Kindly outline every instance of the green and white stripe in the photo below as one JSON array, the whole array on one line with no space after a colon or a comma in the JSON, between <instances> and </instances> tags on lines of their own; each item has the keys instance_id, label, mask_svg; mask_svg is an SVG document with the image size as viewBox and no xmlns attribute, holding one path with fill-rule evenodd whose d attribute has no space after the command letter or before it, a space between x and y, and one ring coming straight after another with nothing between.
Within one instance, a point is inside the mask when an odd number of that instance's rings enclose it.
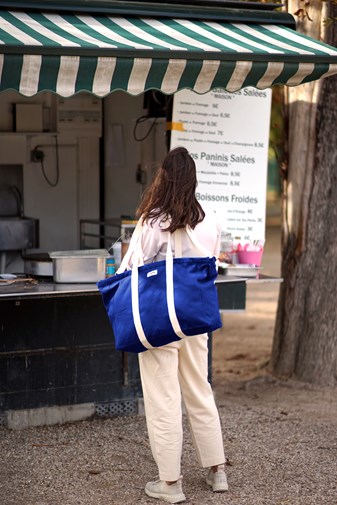
<instances>
[{"instance_id":1,"label":"green and white stripe","mask_svg":"<svg viewBox=\"0 0 337 505\"><path fill-rule=\"evenodd\" d=\"M218 87L233 91L248 86L264 89L278 83L293 86L337 73L337 49L281 26L274 25L225 23L182 19L168 19L134 18L84 15L10 11L0 11L0 91L13 89L26 96L32 96L41 91L50 90L62 96L70 96L81 91L89 91L98 96L104 96L115 90L123 90L133 95L137 95L149 89L157 89L169 95L186 87L201 94Z\"/></svg>"}]
</instances>

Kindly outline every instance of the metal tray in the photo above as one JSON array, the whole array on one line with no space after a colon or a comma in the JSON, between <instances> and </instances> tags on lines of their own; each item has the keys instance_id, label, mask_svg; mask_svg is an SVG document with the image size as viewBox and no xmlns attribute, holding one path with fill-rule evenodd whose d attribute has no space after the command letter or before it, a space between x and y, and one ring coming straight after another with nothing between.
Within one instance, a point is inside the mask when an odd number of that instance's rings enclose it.
<instances>
[{"instance_id":1,"label":"metal tray","mask_svg":"<svg viewBox=\"0 0 337 505\"><path fill-rule=\"evenodd\" d=\"M260 273L261 267L255 265L245 264L241 264L229 265L225 263L219 263L219 267L218 269L219 273L225 275L229 277L255 277Z\"/></svg>"},{"instance_id":2,"label":"metal tray","mask_svg":"<svg viewBox=\"0 0 337 505\"><path fill-rule=\"evenodd\" d=\"M22 257L24 261L24 274L31 275L41 277L53 277L53 266L52 259L50 258L48 253L29 253L27 254L23 254Z\"/></svg>"},{"instance_id":3,"label":"metal tray","mask_svg":"<svg viewBox=\"0 0 337 505\"><path fill-rule=\"evenodd\" d=\"M58 251L49 253L49 254L53 261L53 280L57 283L95 283L105 278L106 272L106 258L110 256L107 250L103 249L97 250Z\"/></svg>"}]
</instances>

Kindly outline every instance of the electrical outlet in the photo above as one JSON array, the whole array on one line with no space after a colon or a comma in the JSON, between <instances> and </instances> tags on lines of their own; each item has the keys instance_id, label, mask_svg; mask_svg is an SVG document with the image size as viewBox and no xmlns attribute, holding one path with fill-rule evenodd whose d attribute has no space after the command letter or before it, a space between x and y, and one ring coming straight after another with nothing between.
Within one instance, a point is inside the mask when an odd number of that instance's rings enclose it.
<instances>
[{"instance_id":1,"label":"electrical outlet","mask_svg":"<svg viewBox=\"0 0 337 505\"><path fill-rule=\"evenodd\" d=\"M37 148L33 148L35 149L31 151L31 161L34 162L42 162L45 156L44 151L41 150Z\"/></svg>"}]
</instances>

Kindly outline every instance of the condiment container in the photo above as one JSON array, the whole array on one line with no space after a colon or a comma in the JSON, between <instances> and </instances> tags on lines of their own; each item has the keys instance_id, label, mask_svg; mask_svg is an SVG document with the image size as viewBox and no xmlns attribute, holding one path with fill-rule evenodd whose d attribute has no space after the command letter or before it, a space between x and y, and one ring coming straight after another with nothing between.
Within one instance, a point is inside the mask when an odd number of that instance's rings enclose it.
<instances>
[{"instance_id":1,"label":"condiment container","mask_svg":"<svg viewBox=\"0 0 337 505\"><path fill-rule=\"evenodd\" d=\"M53 261L53 280L57 283L95 283L105 278L106 272L106 259L110 256L107 250L103 249L99 249L97 250L58 251L54 252L50 252L49 254Z\"/></svg>"},{"instance_id":2,"label":"condiment container","mask_svg":"<svg viewBox=\"0 0 337 505\"><path fill-rule=\"evenodd\" d=\"M112 277L116 272L116 267L115 260L113 256L110 256L110 257L106 259L106 278Z\"/></svg>"},{"instance_id":3,"label":"condiment container","mask_svg":"<svg viewBox=\"0 0 337 505\"><path fill-rule=\"evenodd\" d=\"M119 240L112 245L113 254L115 261L116 268L118 268L120 266L121 262L121 258L122 250L121 252L122 244Z\"/></svg>"},{"instance_id":4,"label":"condiment container","mask_svg":"<svg viewBox=\"0 0 337 505\"><path fill-rule=\"evenodd\" d=\"M220 253L219 258L220 262L232 263L233 247L233 240L231 234L226 232L221 232L220 243Z\"/></svg>"}]
</instances>

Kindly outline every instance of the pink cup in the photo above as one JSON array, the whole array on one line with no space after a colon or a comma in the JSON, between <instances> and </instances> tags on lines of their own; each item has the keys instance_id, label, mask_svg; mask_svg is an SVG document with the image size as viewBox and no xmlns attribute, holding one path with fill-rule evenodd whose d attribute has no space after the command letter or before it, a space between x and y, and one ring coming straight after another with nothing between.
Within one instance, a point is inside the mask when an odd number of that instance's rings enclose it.
<instances>
[{"instance_id":1,"label":"pink cup","mask_svg":"<svg viewBox=\"0 0 337 505\"><path fill-rule=\"evenodd\" d=\"M254 251L238 250L237 255L238 253L238 260L239 264L247 264L252 265L261 266L262 257L263 253L263 250L259 251Z\"/></svg>"}]
</instances>

